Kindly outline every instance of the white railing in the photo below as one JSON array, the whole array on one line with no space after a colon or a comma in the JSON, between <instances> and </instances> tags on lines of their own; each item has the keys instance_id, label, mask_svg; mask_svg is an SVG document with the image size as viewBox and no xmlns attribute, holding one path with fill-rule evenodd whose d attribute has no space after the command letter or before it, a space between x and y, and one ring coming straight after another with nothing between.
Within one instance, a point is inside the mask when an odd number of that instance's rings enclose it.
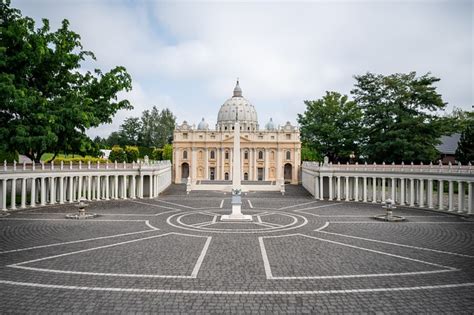
<instances>
[{"instance_id":1,"label":"white railing","mask_svg":"<svg viewBox=\"0 0 474 315\"><path fill-rule=\"evenodd\" d=\"M0 211L13 210L20 208L34 207L57 204L71 203L84 198L91 200L99 200L156 197L171 184L171 161L146 161L142 163L76 163L38 163L9 164L5 162L0 170Z\"/></svg>"},{"instance_id":2,"label":"white railing","mask_svg":"<svg viewBox=\"0 0 474 315\"><path fill-rule=\"evenodd\" d=\"M402 164L398 165L392 164L340 164L309 162L303 162L302 171L302 184L315 198L321 199L370 202L374 203L383 202L389 198L393 200L398 204L404 206L434 209L465 214L474 214L474 195L473 191L474 179L474 167L470 165L426 165Z\"/></svg>"}]
</instances>

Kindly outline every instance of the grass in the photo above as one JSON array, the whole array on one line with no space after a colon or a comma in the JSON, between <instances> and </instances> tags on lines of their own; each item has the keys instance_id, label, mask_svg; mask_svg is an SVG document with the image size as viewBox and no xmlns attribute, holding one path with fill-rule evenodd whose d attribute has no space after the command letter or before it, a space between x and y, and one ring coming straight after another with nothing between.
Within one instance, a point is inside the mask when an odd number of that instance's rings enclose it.
<instances>
[{"instance_id":1,"label":"grass","mask_svg":"<svg viewBox=\"0 0 474 315\"><path fill-rule=\"evenodd\" d=\"M45 162L50 160L54 155L53 153L44 153L41 157L41 161L43 161ZM56 158L62 157L63 158L67 158L82 157L81 155L75 154L66 154L68 155L62 154L57 154Z\"/></svg>"}]
</instances>

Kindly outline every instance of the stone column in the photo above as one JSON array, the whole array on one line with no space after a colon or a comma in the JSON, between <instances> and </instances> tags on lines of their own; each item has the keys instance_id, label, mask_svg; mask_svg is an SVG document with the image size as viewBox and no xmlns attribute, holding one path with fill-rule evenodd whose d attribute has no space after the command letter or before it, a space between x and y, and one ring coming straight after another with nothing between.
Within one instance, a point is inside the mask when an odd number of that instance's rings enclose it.
<instances>
[{"instance_id":1,"label":"stone column","mask_svg":"<svg viewBox=\"0 0 474 315\"><path fill-rule=\"evenodd\" d=\"M49 178L50 186L50 204L52 205L56 203L56 192L55 181L55 177L51 177Z\"/></svg>"},{"instance_id":2,"label":"stone column","mask_svg":"<svg viewBox=\"0 0 474 315\"><path fill-rule=\"evenodd\" d=\"M340 201L341 199L341 177L339 176L337 176L337 201Z\"/></svg>"},{"instance_id":3,"label":"stone column","mask_svg":"<svg viewBox=\"0 0 474 315\"><path fill-rule=\"evenodd\" d=\"M381 202L384 202L386 198L385 196L386 192L386 186L385 188L386 182L386 178L384 177L382 177L381 182L382 187L381 192Z\"/></svg>"},{"instance_id":4,"label":"stone column","mask_svg":"<svg viewBox=\"0 0 474 315\"><path fill-rule=\"evenodd\" d=\"M451 180L449 180L449 184L448 199L448 211L453 211L454 209L453 201L454 197L453 185L453 181Z\"/></svg>"},{"instance_id":5,"label":"stone column","mask_svg":"<svg viewBox=\"0 0 474 315\"><path fill-rule=\"evenodd\" d=\"M328 184L329 188L329 200L333 200L333 177L331 174L328 178L329 180Z\"/></svg>"},{"instance_id":6,"label":"stone column","mask_svg":"<svg viewBox=\"0 0 474 315\"><path fill-rule=\"evenodd\" d=\"M30 205L31 207L35 207L36 203L36 178L33 177L31 181L31 186L30 201Z\"/></svg>"},{"instance_id":7,"label":"stone column","mask_svg":"<svg viewBox=\"0 0 474 315\"><path fill-rule=\"evenodd\" d=\"M467 182L468 188L468 214L472 215L473 213L474 215L474 195L473 188L474 182Z\"/></svg>"},{"instance_id":8,"label":"stone column","mask_svg":"<svg viewBox=\"0 0 474 315\"><path fill-rule=\"evenodd\" d=\"M425 202L424 197L425 199L424 179L420 179L419 182L419 207L424 207Z\"/></svg>"},{"instance_id":9,"label":"stone column","mask_svg":"<svg viewBox=\"0 0 474 315\"><path fill-rule=\"evenodd\" d=\"M40 204L41 206L45 206L46 204L46 195L45 178L43 177L41 177L40 182Z\"/></svg>"},{"instance_id":10,"label":"stone column","mask_svg":"<svg viewBox=\"0 0 474 315\"><path fill-rule=\"evenodd\" d=\"M192 150L191 171L191 179L192 183L195 183L197 179L197 159L196 154L197 156L196 148L193 147ZM151 183L150 185L152 185Z\"/></svg>"},{"instance_id":11,"label":"stone column","mask_svg":"<svg viewBox=\"0 0 474 315\"><path fill-rule=\"evenodd\" d=\"M131 193L130 195L131 199L136 199L136 176L134 175L132 175L131 182Z\"/></svg>"},{"instance_id":12,"label":"stone column","mask_svg":"<svg viewBox=\"0 0 474 315\"><path fill-rule=\"evenodd\" d=\"M123 175L122 180L122 199L127 199L127 175Z\"/></svg>"},{"instance_id":13,"label":"stone column","mask_svg":"<svg viewBox=\"0 0 474 315\"><path fill-rule=\"evenodd\" d=\"M205 167L204 174L204 178L207 180L209 180L209 152L208 148L204 148L204 160L205 164L204 169Z\"/></svg>"},{"instance_id":14,"label":"stone column","mask_svg":"<svg viewBox=\"0 0 474 315\"><path fill-rule=\"evenodd\" d=\"M26 209L26 178L22 178L21 181L21 199L20 208L24 209L25 207Z\"/></svg>"},{"instance_id":15,"label":"stone column","mask_svg":"<svg viewBox=\"0 0 474 315\"><path fill-rule=\"evenodd\" d=\"M79 201L82 197L83 196L82 193L83 180L82 175L79 175L78 180L78 195L77 200Z\"/></svg>"},{"instance_id":16,"label":"stone column","mask_svg":"<svg viewBox=\"0 0 474 315\"><path fill-rule=\"evenodd\" d=\"M372 179L372 203L376 203L377 201L377 179L378 178L374 177Z\"/></svg>"},{"instance_id":17,"label":"stone column","mask_svg":"<svg viewBox=\"0 0 474 315\"><path fill-rule=\"evenodd\" d=\"M16 209L16 179L14 178L10 181L12 182L11 195L11 209L14 210Z\"/></svg>"},{"instance_id":18,"label":"stone column","mask_svg":"<svg viewBox=\"0 0 474 315\"><path fill-rule=\"evenodd\" d=\"M319 194L320 190L319 185L319 180L318 176L315 176L314 179L314 197L315 199L319 199Z\"/></svg>"},{"instance_id":19,"label":"stone column","mask_svg":"<svg viewBox=\"0 0 474 315\"><path fill-rule=\"evenodd\" d=\"M252 149L253 155L253 161L254 165L253 169L254 175L254 179L255 181L258 180L257 163L257 155L256 148L254 148Z\"/></svg>"},{"instance_id":20,"label":"stone column","mask_svg":"<svg viewBox=\"0 0 474 315\"><path fill-rule=\"evenodd\" d=\"M354 181L354 201L358 202L359 200L359 177L355 176L354 179L355 183Z\"/></svg>"},{"instance_id":21,"label":"stone column","mask_svg":"<svg viewBox=\"0 0 474 315\"><path fill-rule=\"evenodd\" d=\"M414 180L415 182L414 178L410 178L410 206L413 207L415 206L415 197Z\"/></svg>"},{"instance_id":22,"label":"stone column","mask_svg":"<svg viewBox=\"0 0 474 315\"><path fill-rule=\"evenodd\" d=\"M368 188L367 181L367 177L364 176L363 179L363 202L367 202Z\"/></svg>"},{"instance_id":23,"label":"stone column","mask_svg":"<svg viewBox=\"0 0 474 315\"><path fill-rule=\"evenodd\" d=\"M428 179L428 197L427 195L428 201L428 206L431 210L433 207L433 181L432 179Z\"/></svg>"},{"instance_id":24,"label":"stone column","mask_svg":"<svg viewBox=\"0 0 474 315\"><path fill-rule=\"evenodd\" d=\"M325 178L321 175L319 176L320 184L320 200L324 200L324 187L323 183L324 185L323 178Z\"/></svg>"},{"instance_id":25,"label":"stone column","mask_svg":"<svg viewBox=\"0 0 474 315\"><path fill-rule=\"evenodd\" d=\"M59 202L60 204L64 204L64 176L63 178L62 176L58 178L59 182Z\"/></svg>"},{"instance_id":26,"label":"stone column","mask_svg":"<svg viewBox=\"0 0 474 315\"><path fill-rule=\"evenodd\" d=\"M153 185L154 187L153 179L153 175L150 175L149 178L149 198L153 198L154 197L153 194Z\"/></svg>"},{"instance_id":27,"label":"stone column","mask_svg":"<svg viewBox=\"0 0 474 315\"><path fill-rule=\"evenodd\" d=\"M406 179L402 178L400 180L400 205L405 205L405 199L406 195L405 190L406 186L405 184L405 180Z\"/></svg>"},{"instance_id":28,"label":"stone column","mask_svg":"<svg viewBox=\"0 0 474 315\"><path fill-rule=\"evenodd\" d=\"M139 198L143 198L144 196L144 175L142 174L140 174L139 185L138 190L139 194Z\"/></svg>"},{"instance_id":29,"label":"stone column","mask_svg":"<svg viewBox=\"0 0 474 315\"><path fill-rule=\"evenodd\" d=\"M438 198L439 202L438 206L439 210L443 210L444 208L444 185L443 180L439 180L438 183Z\"/></svg>"},{"instance_id":30,"label":"stone column","mask_svg":"<svg viewBox=\"0 0 474 315\"><path fill-rule=\"evenodd\" d=\"M1 195L2 193L1 200L2 204L1 205L1 209L2 211L6 211L7 209L7 179L3 179L2 182L1 189L2 187Z\"/></svg>"},{"instance_id":31,"label":"stone column","mask_svg":"<svg viewBox=\"0 0 474 315\"><path fill-rule=\"evenodd\" d=\"M101 198L101 176L99 175L97 176L96 177L96 200L100 200Z\"/></svg>"},{"instance_id":32,"label":"stone column","mask_svg":"<svg viewBox=\"0 0 474 315\"><path fill-rule=\"evenodd\" d=\"M346 175L345 178L345 201L350 201L350 197L349 190L350 192L349 181L349 176Z\"/></svg>"},{"instance_id":33,"label":"stone column","mask_svg":"<svg viewBox=\"0 0 474 315\"><path fill-rule=\"evenodd\" d=\"M396 180L393 176L391 179L391 198L395 204L396 198Z\"/></svg>"},{"instance_id":34,"label":"stone column","mask_svg":"<svg viewBox=\"0 0 474 315\"><path fill-rule=\"evenodd\" d=\"M92 200L92 179L91 175L88 175L87 178L87 198L88 200Z\"/></svg>"},{"instance_id":35,"label":"stone column","mask_svg":"<svg viewBox=\"0 0 474 315\"><path fill-rule=\"evenodd\" d=\"M268 180L269 179L268 175L269 171L269 154L268 149L264 149L264 180Z\"/></svg>"},{"instance_id":36,"label":"stone column","mask_svg":"<svg viewBox=\"0 0 474 315\"><path fill-rule=\"evenodd\" d=\"M105 200L109 200L110 198L110 177L111 176L107 175L105 177Z\"/></svg>"},{"instance_id":37,"label":"stone column","mask_svg":"<svg viewBox=\"0 0 474 315\"><path fill-rule=\"evenodd\" d=\"M460 181L458 181L458 207L457 212L460 213L464 212L464 190L463 183Z\"/></svg>"},{"instance_id":38,"label":"stone column","mask_svg":"<svg viewBox=\"0 0 474 315\"><path fill-rule=\"evenodd\" d=\"M113 184L114 188L114 194L113 199L118 199L119 197L119 179L118 175L115 175L114 178L114 186Z\"/></svg>"}]
</instances>

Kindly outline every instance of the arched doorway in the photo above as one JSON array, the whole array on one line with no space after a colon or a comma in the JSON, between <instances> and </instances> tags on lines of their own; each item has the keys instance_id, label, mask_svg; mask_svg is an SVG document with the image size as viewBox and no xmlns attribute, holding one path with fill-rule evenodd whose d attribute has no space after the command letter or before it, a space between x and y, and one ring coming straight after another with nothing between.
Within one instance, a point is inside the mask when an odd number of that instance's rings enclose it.
<instances>
[{"instance_id":1,"label":"arched doorway","mask_svg":"<svg viewBox=\"0 0 474 315\"><path fill-rule=\"evenodd\" d=\"M181 178L183 179L187 179L189 176L189 164L187 163L182 163L181 168Z\"/></svg>"},{"instance_id":2,"label":"arched doorway","mask_svg":"<svg viewBox=\"0 0 474 315\"><path fill-rule=\"evenodd\" d=\"M293 180L292 179L292 165L290 163L286 163L284 166L284 178L285 182Z\"/></svg>"},{"instance_id":3,"label":"arched doorway","mask_svg":"<svg viewBox=\"0 0 474 315\"><path fill-rule=\"evenodd\" d=\"M229 180L229 173L227 172L225 172L224 177L225 180Z\"/></svg>"},{"instance_id":4,"label":"arched doorway","mask_svg":"<svg viewBox=\"0 0 474 315\"><path fill-rule=\"evenodd\" d=\"M248 178L248 174L246 171L244 174L244 180L246 180L247 182Z\"/></svg>"}]
</instances>

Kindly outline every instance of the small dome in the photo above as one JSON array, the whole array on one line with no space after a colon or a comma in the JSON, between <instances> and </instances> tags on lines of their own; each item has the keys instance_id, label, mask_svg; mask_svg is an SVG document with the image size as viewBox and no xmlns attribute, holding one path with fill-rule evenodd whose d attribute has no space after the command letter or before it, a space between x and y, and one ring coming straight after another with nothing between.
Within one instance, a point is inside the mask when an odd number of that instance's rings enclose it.
<instances>
[{"instance_id":1,"label":"small dome","mask_svg":"<svg viewBox=\"0 0 474 315\"><path fill-rule=\"evenodd\" d=\"M268 130L275 130L275 126L271 117L269 121L265 126L265 129Z\"/></svg>"},{"instance_id":2,"label":"small dome","mask_svg":"<svg viewBox=\"0 0 474 315\"><path fill-rule=\"evenodd\" d=\"M221 107L218 114L217 121L217 130L231 130L237 118L243 130L258 130L258 120L256 111L254 107L247 99L242 96L242 91L239 85L239 81L237 81L236 85L233 92L233 97L225 101L225 102Z\"/></svg>"},{"instance_id":3,"label":"small dome","mask_svg":"<svg viewBox=\"0 0 474 315\"><path fill-rule=\"evenodd\" d=\"M207 122L206 123L204 118L203 117L201 121L198 125L197 129L200 130L205 130L209 129L209 126Z\"/></svg>"}]
</instances>

